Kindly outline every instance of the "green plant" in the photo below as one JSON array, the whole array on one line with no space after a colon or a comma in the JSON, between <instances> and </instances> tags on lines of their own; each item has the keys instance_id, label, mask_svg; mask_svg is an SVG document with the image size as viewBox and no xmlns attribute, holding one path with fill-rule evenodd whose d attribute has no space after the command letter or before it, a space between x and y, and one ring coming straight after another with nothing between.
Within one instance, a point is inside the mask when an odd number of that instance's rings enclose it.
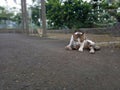
<instances>
[{"instance_id":1,"label":"green plant","mask_svg":"<svg viewBox=\"0 0 120 90\"><path fill-rule=\"evenodd\" d=\"M90 26L91 22L91 16L89 14L91 11L92 7L93 6L86 2L83 2L83 0L67 0L62 3L61 4L60 0L48 0L47 4L46 2L47 12L47 18L49 21L49 26L51 22L52 23L52 27L60 28L66 26L71 29L74 28L79 28L83 27L92 26L91 24Z\"/></svg>"},{"instance_id":2,"label":"green plant","mask_svg":"<svg viewBox=\"0 0 120 90\"><path fill-rule=\"evenodd\" d=\"M106 9L117 9L118 7L119 6L114 3L112 3L112 4L107 6Z\"/></svg>"},{"instance_id":3,"label":"green plant","mask_svg":"<svg viewBox=\"0 0 120 90\"><path fill-rule=\"evenodd\" d=\"M118 3L113 3L109 4L108 2L104 2L104 1L99 5L104 9L116 9L120 6L119 5Z\"/></svg>"},{"instance_id":4,"label":"green plant","mask_svg":"<svg viewBox=\"0 0 120 90\"><path fill-rule=\"evenodd\" d=\"M120 22L120 12L116 14L116 19L117 17L118 22Z\"/></svg>"}]
</instances>

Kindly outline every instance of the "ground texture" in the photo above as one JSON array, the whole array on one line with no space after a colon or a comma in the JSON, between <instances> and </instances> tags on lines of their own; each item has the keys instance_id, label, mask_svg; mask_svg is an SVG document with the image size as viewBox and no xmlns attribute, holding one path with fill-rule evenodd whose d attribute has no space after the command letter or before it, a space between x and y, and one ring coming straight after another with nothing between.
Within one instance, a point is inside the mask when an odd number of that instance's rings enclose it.
<instances>
[{"instance_id":1,"label":"ground texture","mask_svg":"<svg viewBox=\"0 0 120 90\"><path fill-rule=\"evenodd\" d=\"M120 90L120 48L104 47L99 51L98 51L94 54L88 54L90 53L86 50L82 53L81 53L77 51L67 51L63 48L68 44L68 40L62 40L46 38L34 37L29 36L21 34L6 34L2 33L1 35L0 33L0 90Z\"/></svg>"}]
</instances>

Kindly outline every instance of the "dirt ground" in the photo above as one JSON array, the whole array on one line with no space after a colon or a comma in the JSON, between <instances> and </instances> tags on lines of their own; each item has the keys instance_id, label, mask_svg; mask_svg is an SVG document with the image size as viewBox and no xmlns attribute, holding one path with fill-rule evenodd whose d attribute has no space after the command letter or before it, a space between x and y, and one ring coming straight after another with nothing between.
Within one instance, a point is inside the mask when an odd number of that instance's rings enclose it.
<instances>
[{"instance_id":1,"label":"dirt ground","mask_svg":"<svg viewBox=\"0 0 120 90\"><path fill-rule=\"evenodd\" d=\"M67 51L63 48L68 44L68 40L59 39L34 37L21 34L4 33L0 33L0 90L120 90L120 48L104 47L99 51L98 51L94 54L89 54L89 53L86 49L83 53L76 51Z\"/></svg>"}]
</instances>

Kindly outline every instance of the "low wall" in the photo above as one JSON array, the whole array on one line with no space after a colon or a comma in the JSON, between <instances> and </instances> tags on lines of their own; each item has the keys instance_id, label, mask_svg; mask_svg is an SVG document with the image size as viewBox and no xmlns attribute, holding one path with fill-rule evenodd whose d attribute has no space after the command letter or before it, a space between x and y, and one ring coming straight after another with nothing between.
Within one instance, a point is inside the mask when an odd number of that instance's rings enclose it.
<instances>
[{"instance_id":1,"label":"low wall","mask_svg":"<svg viewBox=\"0 0 120 90\"><path fill-rule=\"evenodd\" d=\"M78 30L85 32L85 33L98 34L107 34L116 36L120 36L120 27L118 26L114 26L116 27L108 28L110 27L106 28L81 28ZM47 33L65 33L65 34L69 33L73 33L75 31L73 30L67 29L64 29L60 30L47 30ZM22 29L0 29L0 33L23 33ZM33 33L37 33L35 30Z\"/></svg>"},{"instance_id":2,"label":"low wall","mask_svg":"<svg viewBox=\"0 0 120 90\"><path fill-rule=\"evenodd\" d=\"M22 33L22 30L20 29L0 29L0 33Z\"/></svg>"},{"instance_id":3,"label":"low wall","mask_svg":"<svg viewBox=\"0 0 120 90\"><path fill-rule=\"evenodd\" d=\"M81 28L78 30L85 32L85 33L98 34L107 34L116 36L120 36L120 28ZM65 30L47 30L48 33L72 33L75 31L73 30L67 30L63 29Z\"/></svg>"},{"instance_id":4,"label":"low wall","mask_svg":"<svg viewBox=\"0 0 120 90\"><path fill-rule=\"evenodd\" d=\"M85 32L86 33L100 34L103 34L108 33L108 29L107 31L106 28L82 28L78 30ZM73 33L75 31L73 30L67 30L63 29L65 30L47 30L48 33Z\"/></svg>"}]
</instances>

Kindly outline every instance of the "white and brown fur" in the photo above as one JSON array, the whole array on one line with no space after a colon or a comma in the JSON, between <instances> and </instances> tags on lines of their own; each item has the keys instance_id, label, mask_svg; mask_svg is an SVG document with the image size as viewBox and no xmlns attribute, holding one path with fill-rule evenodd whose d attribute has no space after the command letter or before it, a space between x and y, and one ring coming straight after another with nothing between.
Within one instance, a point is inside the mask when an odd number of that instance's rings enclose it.
<instances>
[{"instance_id":1,"label":"white and brown fur","mask_svg":"<svg viewBox=\"0 0 120 90\"><path fill-rule=\"evenodd\" d=\"M69 44L65 47L65 49L70 50L77 50L81 52L83 52L83 49L86 48L90 50L89 52L91 53L95 53L95 42L92 41L86 38L86 34L84 32L78 31L74 31L76 32L72 34L70 40ZM97 47L98 49L100 48L98 47Z\"/></svg>"}]
</instances>

